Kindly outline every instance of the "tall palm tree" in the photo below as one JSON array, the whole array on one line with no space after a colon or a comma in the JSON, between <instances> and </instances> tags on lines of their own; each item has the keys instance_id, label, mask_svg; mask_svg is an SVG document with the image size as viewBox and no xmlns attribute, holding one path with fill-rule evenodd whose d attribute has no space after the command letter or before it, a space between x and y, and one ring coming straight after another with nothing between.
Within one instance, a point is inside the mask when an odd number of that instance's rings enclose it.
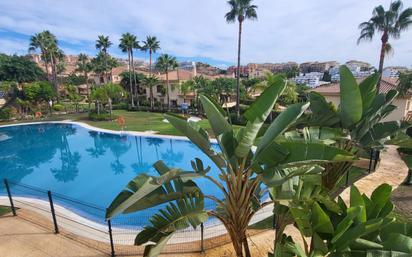
<instances>
[{"instance_id":1,"label":"tall palm tree","mask_svg":"<svg viewBox=\"0 0 412 257\"><path fill-rule=\"evenodd\" d=\"M252 4L252 0L229 0L228 3L231 9L225 16L227 23L233 23L238 21L239 25L238 34L238 48L237 69L236 80L237 78L236 85L236 111L238 118L240 115L240 111L239 107L240 103L240 65L241 43L242 27L244 20L248 19L252 20L257 19L257 11L256 13L257 6Z\"/></svg>"},{"instance_id":2,"label":"tall palm tree","mask_svg":"<svg viewBox=\"0 0 412 257\"><path fill-rule=\"evenodd\" d=\"M161 71L165 73L166 79L166 87L167 101L168 111L170 111L170 97L169 93L170 89L169 80L169 71L175 70L178 66L177 62L176 57L170 56L167 54L161 54L157 60L156 64L156 68Z\"/></svg>"},{"instance_id":3,"label":"tall palm tree","mask_svg":"<svg viewBox=\"0 0 412 257\"><path fill-rule=\"evenodd\" d=\"M79 72L83 73L84 78L85 78L87 90L87 96L88 104L89 112L91 108L90 93L88 79L88 73L92 70L92 66L90 61L87 55L83 53L80 53L76 64L76 71Z\"/></svg>"},{"instance_id":4,"label":"tall palm tree","mask_svg":"<svg viewBox=\"0 0 412 257\"><path fill-rule=\"evenodd\" d=\"M104 69L107 71L108 67L108 60L107 62L108 54L108 49L112 44L113 43L109 40L109 36L99 35L97 40L96 41L95 47L102 53L103 53L105 59L104 62ZM105 75L107 80L109 80L107 72L106 73Z\"/></svg>"},{"instance_id":5,"label":"tall palm tree","mask_svg":"<svg viewBox=\"0 0 412 257\"><path fill-rule=\"evenodd\" d=\"M57 81L57 67L59 62L64 59L64 54L62 50L58 46L58 42L56 36L47 30L38 33L31 37L30 42L29 50L34 50L39 49L41 53L42 58L45 63L46 72L50 80L49 73L49 64L51 68L51 80L55 89L57 98L59 101L59 95Z\"/></svg>"},{"instance_id":6,"label":"tall palm tree","mask_svg":"<svg viewBox=\"0 0 412 257\"><path fill-rule=\"evenodd\" d=\"M382 76L385 54L392 50L391 46L388 42L390 37L398 39L403 31L407 30L412 23L412 8L408 8L402 11L403 7L403 4L401 0L398 0L391 2L389 10L385 10L382 5L375 7L373 11L372 16L369 21L361 23L359 26L360 31L360 36L358 39L358 44L362 41L371 41L373 38L376 32L382 33L381 40L381 46L379 66L379 70L380 76ZM379 93L380 81L377 86L377 93Z\"/></svg>"},{"instance_id":7,"label":"tall palm tree","mask_svg":"<svg viewBox=\"0 0 412 257\"><path fill-rule=\"evenodd\" d=\"M142 50L147 51L149 51L149 75L151 75L152 71L152 57L153 53L157 53L155 52L160 49L160 43L155 36L147 36L146 41L143 41L143 43Z\"/></svg>"},{"instance_id":8,"label":"tall palm tree","mask_svg":"<svg viewBox=\"0 0 412 257\"><path fill-rule=\"evenodd\" d=\"M150 91L150 103L151 109L153 112L154 106L154 100L153 87L157 85L159 82L158 78L156 76L152 75L145 77L143 81L146 87L149 87Z\"/></svg>"},{"instance_id":9,"label":"tall palm tree","mask_svg":"<svg viewBox=\"0 0 412 257\"><path fill-rule=\"evenodd\" d=\"M124 33L121 38L120 41L119 47L125 54L127 51L128 57L128 61L129 81L130 88L131 102L131 106L134 107L134 100L133 85L131 73L132 67L133 69L133 75L134 73L133 57L133 49L139 46L136 38L137 37L129 33Z\"/></svg>"}]
</instances>

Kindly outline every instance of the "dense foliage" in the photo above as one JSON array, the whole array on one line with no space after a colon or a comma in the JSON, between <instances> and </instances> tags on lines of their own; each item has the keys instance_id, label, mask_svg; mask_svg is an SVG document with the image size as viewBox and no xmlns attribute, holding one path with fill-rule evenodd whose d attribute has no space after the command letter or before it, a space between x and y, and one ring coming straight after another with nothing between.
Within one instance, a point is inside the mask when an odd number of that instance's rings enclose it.
<instances>
[{"instance_id":1,"label":"dense foliage","mask_svg":"<svg viewBox=\"0 0 412 257\"><path fill-rule=\"evenodd\" d=\"M32 61L27 57L14 55L8 56L9 55L0 54L0 81L14 81L19 83L28 82L32 82L44 79L45 75L43 71L39 68L37 64Z\"/></svg>"}]
</instances>

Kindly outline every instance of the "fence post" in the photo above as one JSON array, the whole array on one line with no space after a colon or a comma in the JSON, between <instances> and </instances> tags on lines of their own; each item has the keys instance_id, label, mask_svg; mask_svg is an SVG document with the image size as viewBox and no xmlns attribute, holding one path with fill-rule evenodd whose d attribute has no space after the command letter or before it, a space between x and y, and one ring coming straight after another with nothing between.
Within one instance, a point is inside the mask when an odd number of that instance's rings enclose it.
<instances>
[{"instance_id":1,"label":"fence post","mask_svg":"<svg viewBox=\"0 0 412 257\"><path fill-rule=\"evenodd\" d=\"M14 217L15 216L17 215L16 212L13 201L10 189L9 184L7 179L4 179L4 181L7 192L11 207L11 209Z\"/></svg>"},{"instance_id":2,"label":"fence post","mask_svg":"<svg viewBox=\"0 0 412 257\"><path fill-rule=\"evenodd\" d=\"M200 249L201 247L201 253L204 253L205 249L204 251L204 225L202 222L200 226L201 230L201 244Z\"/></svg>"},{"instance_id":3,"label":"fence post","mask_svg":"<svg viewBox=\"0 0 412 257\"><path fill-rule=\"evenodd\" d=\"M372 169L372 161L374 154L374 149L371 149L370 152L370 156L369 165L368 172L371 173Z\"/></svg>"},{"instance_id":4,"label":"fence post","mask_svg":"<svg viewBox=\"0 0 412 257\"><path fill-rule=\"evenodd\" d=\"M51 192L50 190L48 191L47 192L48 196L51 210L51 212L53 220L55 233L58 234L59 232L58 225L57 223L55 211Z\"/></svg>"},{"instance_id":5,"label":"fence post","mask_svg":"<svg viewBox=\"0 0 412 257\"><path fill-rule=\"evenodd\" d=\"M380 154L380 150L377 150L375 153L374 163L374 167L373 170L375 171L377 166L378 160L379 162Z\"/></svg>"},{"instance_id":6,"label":"fence post","mask_svg":"<svg viewBox=\"0 0 412 257\"><path fill-rule=\"evenodd\" d=\"M113 240L112 229L111 224L111 220L109 220L111 219L107 220L108 228L109 235L111 248L111 256L114 257L115 255L114 245Z\"/></svg>"}]
</instances>

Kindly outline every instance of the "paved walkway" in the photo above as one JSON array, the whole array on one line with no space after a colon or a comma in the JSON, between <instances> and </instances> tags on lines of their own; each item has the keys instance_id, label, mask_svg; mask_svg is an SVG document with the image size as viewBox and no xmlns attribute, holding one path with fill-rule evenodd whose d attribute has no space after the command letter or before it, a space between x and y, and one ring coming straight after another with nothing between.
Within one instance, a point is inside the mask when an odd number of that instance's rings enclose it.
<instances>
[{"instance_id":1,"label":"paved walkway","mask_svg":"<svg viewBox=\"0 0 412 257\"><path fill-rule=\"evenodd\" d=\"M0 257L72 257L76 256L87 257L93 257L108 256L108 255L60 235L56 235L44 228L36 225L19 217L5 216L0 218ZM387 151L382 153L382 160L377 171L357 182L356 184L361 191L369 195L380 183L388 183L394 187L394 200L399 210L406 214L412 214L412 205L410 201L412 197L412 187L398 187L406 177L407 173L407 168L397 154L395 147L389 147ZM272 230L250 237L250 247L252 252L252 256L263 257L267 257L267 251L273 248L273 242L274 234ZM231 244L228 244L208 251L204 254L188 254L166 255L170 257L187 257L192 256L225 257L234 256ZM345 200L348 198L349 190L345 190L342 194Z\"/></svg>"}]
</instances>

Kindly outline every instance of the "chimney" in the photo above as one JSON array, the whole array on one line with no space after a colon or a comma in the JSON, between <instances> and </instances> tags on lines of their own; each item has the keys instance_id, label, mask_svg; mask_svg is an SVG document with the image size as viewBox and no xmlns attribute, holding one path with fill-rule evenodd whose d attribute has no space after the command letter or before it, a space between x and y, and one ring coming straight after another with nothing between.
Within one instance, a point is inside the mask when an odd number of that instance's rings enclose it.
<instances>
[{"instance_id":1,"label":"chimney","mask_svg":"<svg viewBox=\"0 0 412 257\"><path fill-rule=\"evenodd\" d=\"M192 63L193 69L193 75L194 77L197 76L196 62L193 61Z\"/></svg>"}]
</instances>

